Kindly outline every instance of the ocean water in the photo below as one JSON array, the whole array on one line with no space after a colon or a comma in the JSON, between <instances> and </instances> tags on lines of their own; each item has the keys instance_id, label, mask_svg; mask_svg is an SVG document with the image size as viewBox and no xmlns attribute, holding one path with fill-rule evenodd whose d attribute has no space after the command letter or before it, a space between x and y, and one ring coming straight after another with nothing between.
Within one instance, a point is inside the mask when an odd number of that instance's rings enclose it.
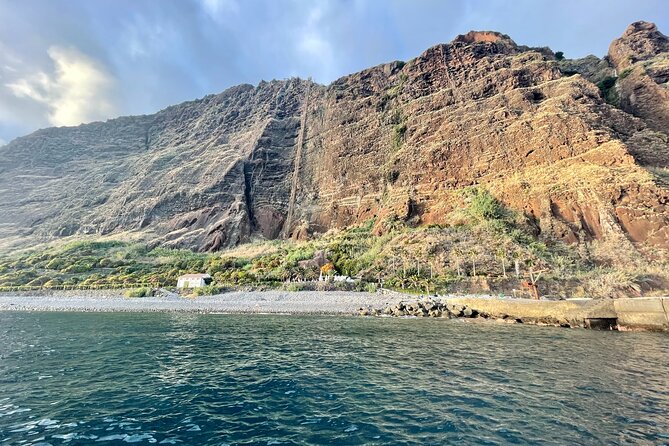
<instances>
[{"instance_id":1,"label":"ocean water","mask_svg":"<svg viewBox=\"0 0 669 446\"><path fill-rule=\"evenodd\" d=\"M237 445L340 444L344 445L505 444L669 444L669 338L666 334L605 332L514 325L475 324L444 320L300 316L160 314L0 313L0 445L123 444Z\"/></svg>"}]
</instances>

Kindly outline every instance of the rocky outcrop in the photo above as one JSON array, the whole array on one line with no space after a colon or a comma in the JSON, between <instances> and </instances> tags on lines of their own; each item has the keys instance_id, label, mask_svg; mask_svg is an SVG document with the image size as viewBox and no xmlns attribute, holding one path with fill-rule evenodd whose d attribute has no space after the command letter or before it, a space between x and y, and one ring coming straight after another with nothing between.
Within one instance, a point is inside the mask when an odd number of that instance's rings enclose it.
<instances>
[{"instance_id":1,"label":"rocky outcrop","mask_svg":"<svg viewBox=\"0 0 669 446\"><path fill-rule=\"evenodd\" d=\"M650 60L661 54L669 51L669 38L660 32L654 23L639 21L633 23L628 27L620 38L613 41L609 49L609 57L618 70L623 70L630 67L639 62Z\"/></svg>"},{"instance_id":2,"label":"rocky outcrop","mask_svg":"<svg viewBox=\"0 0 669 446\"><path fill-rule=\"evenodd\" d=\"M608 78L615 76L615 70L607 58L601 59L593 55L590 55L583 58L577 59L564 59L559 61L558 65L561 71L564 76L571 76L579 74L592 83L597 84Z\"/></svg>"},{"instance_id":3,"label":"rocky outcrop","mask_svg":"<svg viewBox=\"0 0 669 446\"><path fill-rule=\"evenodd\" d=\"M326 86L298 79L237 86L222 93L168 108L154 115L122 118L75 127L40 130L0 148L0 236L4 247L78 234L129 234L163 245L212 251L258 238L304 238L326 230L376 218L379 233L387 219L401 219L416 225L447 222L448 212L462 205L460 189L477 183L489 189L507 205L526 214L539 231L573 243L594 238L619 240L623 250L633 242L669 248L669 189L648 167L666 168L669 148L661 105L652 105L645 89L664 88L657 54L662 54L661 34L645 25L636 25L612 46L611 60L622 79L619 66L632 70L620 83L621 110L606 102L595 82L607 72L608 61L573 62L571 72L549 49L521 47L506 35L493 32L472 32L431 48L410 62L392 62L346 76Z\"/></svg>"},{"instance_id":4,"label":"rocky outcrop","mask_svg":"<svg viewBox=\"0 0 669 446\"><path fill-rule=\"evenodd\" d=\"M617 87L620 98L620 107L624 110L643 119L653 130L669 135L669 38L660 32L654 24L646 22L635 22L627 28L622 37L613 41L609 49L609 57L618 72L618 80ZM669 160L669 153L665 150L661 162L665 168Z\"/></svg>"}]
</instances>

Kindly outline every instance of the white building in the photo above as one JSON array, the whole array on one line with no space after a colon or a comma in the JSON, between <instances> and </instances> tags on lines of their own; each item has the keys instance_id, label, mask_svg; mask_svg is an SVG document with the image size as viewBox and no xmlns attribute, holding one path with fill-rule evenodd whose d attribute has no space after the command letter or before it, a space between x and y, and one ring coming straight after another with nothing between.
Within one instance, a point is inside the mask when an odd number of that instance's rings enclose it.
<instances>
[{"instance_id":1,"label":"white building","mask_svg":"<svg viewBox=\"0 0 669 446\"><path fill-rule=\"evenodd\" d=\"M211 283L212 277L208 274L187 274L178 278L177 288L191 288L202 287Z\"/></svg>"},{"instance_id":2,"label":"white building","mask_svg":"<svg viewBox=\"0 0 669 446\"><path fill-rule=\"evenodd\" d=\"M348 276L343 275L325 276L321 273L318 280L323 282L326 281L330 280L333 282L339 282L354 283L357 281L356 280Z\"/></svg>"}]
</instances>

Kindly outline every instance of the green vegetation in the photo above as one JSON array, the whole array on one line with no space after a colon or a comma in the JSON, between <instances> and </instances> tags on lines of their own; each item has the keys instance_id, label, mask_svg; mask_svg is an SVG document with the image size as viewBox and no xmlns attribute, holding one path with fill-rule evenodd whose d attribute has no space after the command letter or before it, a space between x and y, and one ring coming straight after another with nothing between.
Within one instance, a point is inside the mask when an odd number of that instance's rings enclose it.
<instances>
[{"instance_id":1,"label":"green vegetation","mask_svg":"<svg viewBox=\"0 0 669 446\"><path fill-rule=\"evenodd\" d=\"M632 70L632 68L628 68L624 70L619 74L619 79L622 80L624 79L631 74Z\"/></svg>"},{"instance_id":2,"label":"green vegetation","mask_svg":"<svg viewBox=\"0 0 669 446\"><path fill-rule=\"evenodd\" d=\"M223 287L216 285L207 285L207 286L195 288L191 292L196 296L200 296L213 295L220 294L224 289Z\"/></svg>"},{"instance_id":3,"label":"green vegetation","mask_svg":"<svg viewBox=\"0 0 669 446\"><path fill-rule=\"evenodd\" d=\"M392 140L394 149L398 149L402 146L407 128L406 122L402 122L393 126L393 131Z\"/></svg>"},{"instance_id":4,"label":"green vegetation","mask_svg":"<svg viewBox=\"0 0 669 446\"><path fill-rule=\"evenodd\" d=\"M444 217L445 225L416 225L392 214L344 229L332 230L308 242L269 241L240 246L236 249L214 253L199 253L181 249L153 248L136 243L83 241L0 258L0 288L23 286L51 288L125 288L127 297L148 297L156 287L174 287L179 276L186 273L208 272L215 279L211 285L187 291L196 296L220 293L227 288L281 288L292 291L311 289L344 289L374 292L379 285L409 292L506 292L520 288L518 281L529 278L530 272L543 271L540 286L542 293L558 296L603 296L632 294L667 288L667 265L659 261L651 264L639 256L620 258L620 248L589 242L576 248L537 234L536 224L525 216L506 209L488 190L478 187L464 189L460 198L462 205ZM323 274L342 274L360 279L355 283L317 282L324 259L328 264Z\"/></svg>"},{"instance_id":5,"label":"green vegetation","mask_svg":"<svg viewBox=\"0 0 669 446\"><path fill-rule=\"evenodd\" d=\"M141 288L130 289L128 290L123 294L127 297L148 297L153 296L153 289L149 287L139 287Z\"/></svg>"},{"instance_id":6,"label":"green vegetation","mask_svg":"<svg viewBox=\"0 0 669 446\"><path fill-rule=\"evenodd\" d=\"M556 60L560 61L565 59L564 54L562 51L559 51L555 53L555 56Z\"/></svg>"},{"instance_id":7,"label":"green vegetation","mask_svg":"<svg viewBox=\"0 0 669 446\"><path fill-rule=\"evenodd\" d=\"M506 219L506 213L501 203L489 192L482 188L474 187L465 189L465 196L468 200L468 205L465 209L466 214L476 223L483 223L493 221L500 221Z\"/></svg>"},{"instance_id":8,"label":"green vegetation","mask_svg":"<svg viewBox=\"0 0 669 446\"><path fill-rule=\"evenodd\" d=\"M603 98L605 99L607 103L617 106L619 102L619 96L617 91L615 87L618 77L610 76L597 83L598 88L599 88Z\"/></svg>"}]
</instances>

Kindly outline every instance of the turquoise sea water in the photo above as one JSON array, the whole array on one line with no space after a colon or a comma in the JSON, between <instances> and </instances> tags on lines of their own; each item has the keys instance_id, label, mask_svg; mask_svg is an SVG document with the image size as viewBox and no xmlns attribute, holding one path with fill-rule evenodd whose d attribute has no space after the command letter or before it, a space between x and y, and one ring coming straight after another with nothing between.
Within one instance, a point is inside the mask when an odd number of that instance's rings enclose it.
<instances>
[{"instance_id":1,"label":"turquoise sea water","mask_svg":"<svg viewBox=\"0 0 669 446\"><path fill-rule=\"evenodd\" d=\"M606 332L492 324L466 324L458 321L306 316L150 314L0 313L0 445L119 444L267 445L292 444L669 444L669 337L663 334Z\"/></svg>"}]
</instances>

